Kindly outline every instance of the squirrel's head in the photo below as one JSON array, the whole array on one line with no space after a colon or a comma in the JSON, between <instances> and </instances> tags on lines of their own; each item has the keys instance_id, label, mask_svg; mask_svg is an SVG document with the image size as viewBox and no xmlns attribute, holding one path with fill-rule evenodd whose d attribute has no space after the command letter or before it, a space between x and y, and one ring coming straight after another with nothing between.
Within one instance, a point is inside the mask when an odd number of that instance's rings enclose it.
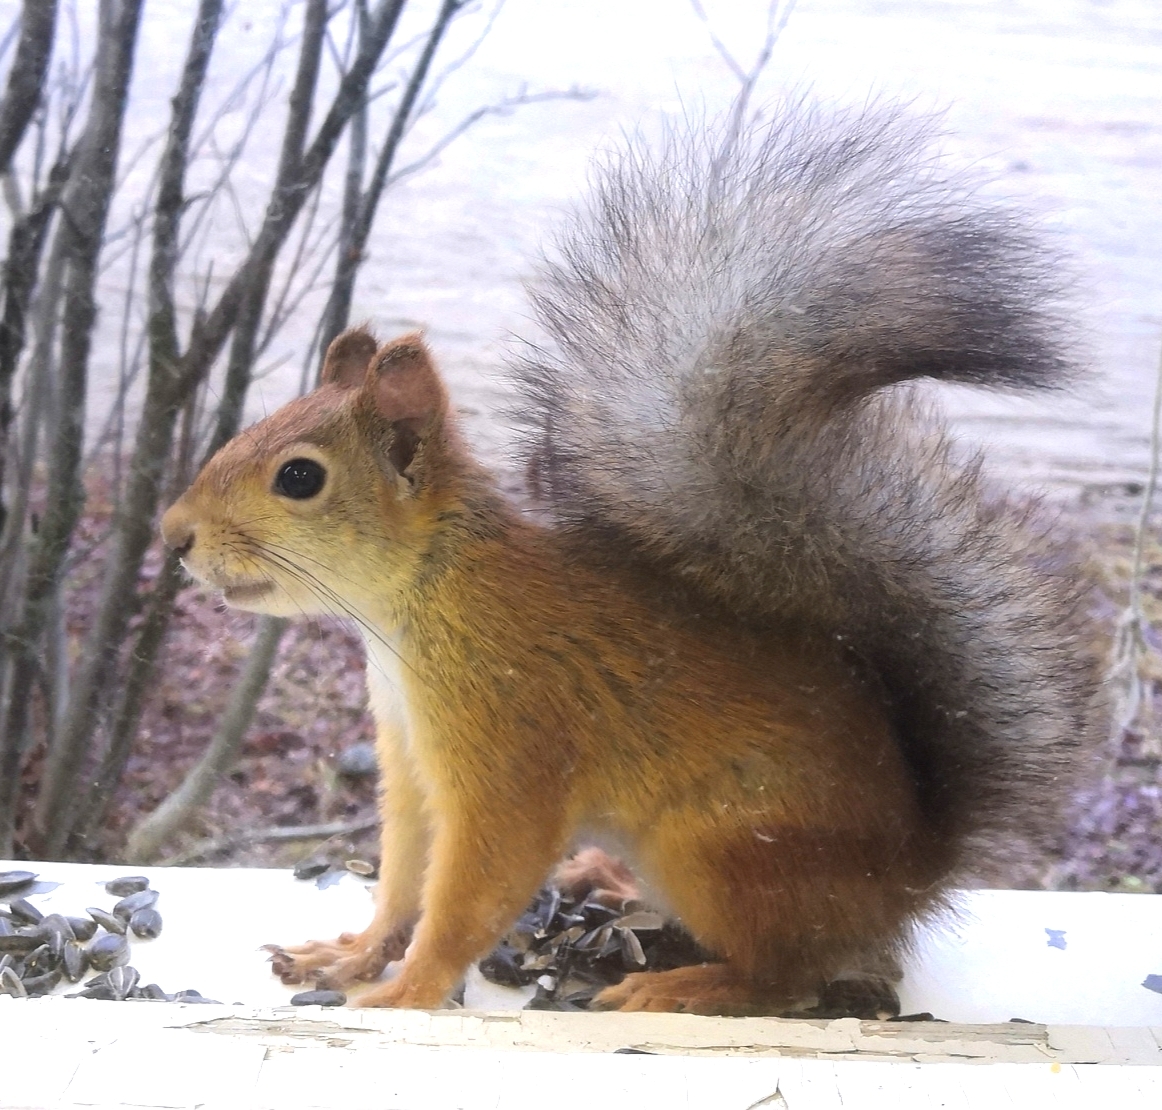
<instances>
[{"instance_id":1,"label":"squirrel's head","mask_svg":"<svg viewBox=\"0 0 1162 1110\"><path fill-rule=\"evenodd\" d=\"M370 605L388 605L408 587L426 557L440 520L456 500L454 477L464 456L449 420L447 396L428 351L417 333L379 347L368 331L351 330L334 340L327 351L320 387L233 438L207 464L186 493L165 513L161 527L163 539L195 577L220 591L233 607L274 615L333 613L356 617Z\"/></svg>"}]
</instances>

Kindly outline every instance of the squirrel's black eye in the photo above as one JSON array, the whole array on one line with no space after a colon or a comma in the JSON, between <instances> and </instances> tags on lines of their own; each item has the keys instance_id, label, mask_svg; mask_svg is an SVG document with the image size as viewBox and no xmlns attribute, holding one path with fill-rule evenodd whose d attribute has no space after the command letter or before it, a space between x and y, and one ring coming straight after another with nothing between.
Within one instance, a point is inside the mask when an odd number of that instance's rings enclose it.
<instances>
[{"instance_id":1,"label":"squirrel's black eye","mask_svg":"<svg viewBox=\"0 0 1162 1110\"><path fill-rule=\"evenodd\" d=\"M310 499L318 494L323 488L326 478L326 470L319 462L309 458L295 458L282 465L278 471L274 483L275 492L296 500Z\"/></svg>"}]
</instances>

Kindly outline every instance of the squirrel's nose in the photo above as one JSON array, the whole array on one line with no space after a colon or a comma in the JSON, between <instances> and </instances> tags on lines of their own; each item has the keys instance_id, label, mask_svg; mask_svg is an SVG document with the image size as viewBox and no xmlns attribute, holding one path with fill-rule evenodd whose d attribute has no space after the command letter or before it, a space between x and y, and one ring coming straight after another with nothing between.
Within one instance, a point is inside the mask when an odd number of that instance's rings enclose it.
<instances>
[{"instance_id":1,"label":"squirrel's nose","mask_svg":"<svg viewBox=\"0 0 1162 1110\"><path fill-rule=\"evenodd\" d=\"M164 515L161 524L162 541L179 557L184 557L194 546L196 534L193 524L180 509L178 505L174 505Z\"/></svg>"}]
</instances>

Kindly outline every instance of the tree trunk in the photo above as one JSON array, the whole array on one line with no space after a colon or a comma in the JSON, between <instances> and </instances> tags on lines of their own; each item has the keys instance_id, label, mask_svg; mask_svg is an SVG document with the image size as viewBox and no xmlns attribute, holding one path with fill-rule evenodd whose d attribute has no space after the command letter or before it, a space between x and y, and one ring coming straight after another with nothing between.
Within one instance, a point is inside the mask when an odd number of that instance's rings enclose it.
<instances>
[{"instance_id":1,"label":"tree trunk","mask_svg":"<svg viewBox=\"0 0 1162 1110\"><path fill-rule=\"evenodd\" d=\"M42 96L55 32L58 0L25 0L21 14L21 33L4 97L0 104L0 175L6 172Z\"/></svg>"},{"instance_id":2,"label":"tree trunk","mask_svg":"<svg viewBox=\"0 0 1162 1110\"><path fill-rule=\"evenodd\" d=\"M46 507L33 550L20 624L14 638L15 662L3 746L19 744L25 730L39 647L48 621L70 540L85 500L80 476L90 344L96 316L94 289L106 220L114 186L122 124L143 0L101 0L100 29L92 104L62 201L62 217L57 231L64 245L66 268L63 286L63 316L70 324L62 331L60 357L60 389ZM50 750L42 789L54 808L63 803L63 752L55 746ZM0 839L8 839L11 833L0 828Z\"/></svg>"},{"instance_id":3,"label":"tree trunk","mask_svg":"<svg viewBox=\"0 0 1162 1110\"><path fill-rule=\"evenodd\" d=\"M209 747L187 775L181 786L134 828L127 843L125 857L127 862L147 863L155 861L161 847L168 838L178 832L198 808L205 804L217 783L234 761L274 661L280 639L288 623L287 619L266 617L259 621L258 633L244 669Z\"/></svg>"}]
</instances>

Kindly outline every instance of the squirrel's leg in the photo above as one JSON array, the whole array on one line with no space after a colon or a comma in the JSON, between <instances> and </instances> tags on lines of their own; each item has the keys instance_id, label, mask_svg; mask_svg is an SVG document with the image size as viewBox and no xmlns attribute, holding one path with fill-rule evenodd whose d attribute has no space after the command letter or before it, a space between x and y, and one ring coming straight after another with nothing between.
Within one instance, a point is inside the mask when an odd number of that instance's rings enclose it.
<instances>
[{"instance_id":1,"label":"squirrel's leg","mask_svg":"<svg viewBox=\"0 0 1162 1110\"><path fill-rule=\"evenodd\" d=\"M356 1006L438 1007L464 975L469 964L488 953L528 903L564 849L566 841L559 814L517 808L497 798L488 800L482 791L482 804L471 812L459 811L437 818L422 899L422 913L398 976L352 999Z\"/></svg>"},{"instance_id":2,"label":"squirrel's leg","mask_svg":"<svg viewBox=\"0 0 1162 1110\"><path fill-rule=\"evenodd\" d=\"M371 923L361 933L343 933L336 940L314 941L287 948L273 948L272 969L285 983L299 983L311 978L326 986L337 988L378 977L389 962L402 959L419 912L420 894L430 834L424 808L424 794L398 724L381 725L376 735L380 777L381 851L380 876L375 893L375 911Z\"/></svg>"},{"instance_id":3,"label":"squirrel's leg","mask_svg":"<svg viewBox=\"0 0 1162 1110\"><path fill-rule=\"evenodd\" d=\"M900 829L854 833L779 827L775 824L725 830L684 813L663 823L641 843L641 865L695 938L718 962L661 972L635 973L596 997L599 1008L726 1014L778 1013L807 1003L827 980L868 952L897 950L910 915L923 908L922 869L915 866Z\"/></svg>"}]
</instances>

